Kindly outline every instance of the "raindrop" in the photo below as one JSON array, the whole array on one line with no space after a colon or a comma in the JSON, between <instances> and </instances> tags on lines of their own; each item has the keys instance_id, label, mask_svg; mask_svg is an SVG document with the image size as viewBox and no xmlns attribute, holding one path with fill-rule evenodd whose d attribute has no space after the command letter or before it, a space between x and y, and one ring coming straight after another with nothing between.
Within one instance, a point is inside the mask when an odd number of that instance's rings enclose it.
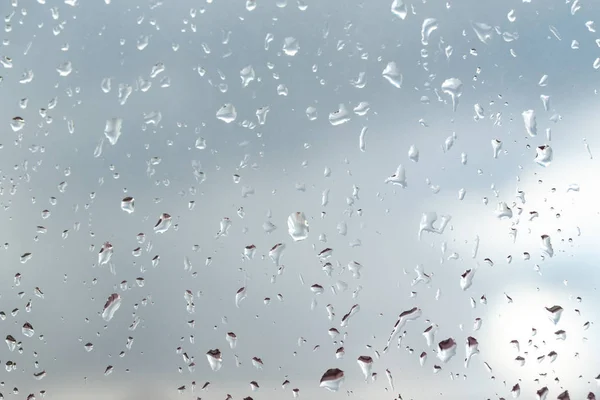
<instances>
[{"instance_id":1,"label":"raindrop","mask_svg":"<svg viewBox=\"0 0 600 400\"><path fill-rule=\"evenodd\" d=\"M438 27L438 23L437 19L433 18L427 18L423 21L421 31L421 41L422 45L426 46L429 44L429 40L430 36Z\"/></svg>"},{"instance_id":2,"label":"raindrop","mask_svg":"<svg viewBox=\"0 0 600 400\"><path fill-rule=\"evenodd\" d=\"M403 76L399 71L396 63L392 61L387 64L385 68L382 72L382 76L391 84L397 88L401 88L403 80Z\"/></svg>"},{"instance_id":3,"label":"raindrop","mask_svg":"<svg viewBox=\"0 0 600 400\"><path fill-rule=\"evenodd\" d=\"M308 223L305 216L303 212L294 212L289 216L287 221L288 225L288 232L294 241L300 241L304 240L308 237L309 229Z\"/></svg>"},{"instance_id":4,"label":"raindrop","mask_svg":"<svg viewBox=\"0 0 600 400\"><path fill-rule=\"evenodd\" d=\"M122 199L121 205L121 209L124 211L128 213L132 213L134 212L134 208L135 202L133 197L126 197Z\"/></svg>"},{"instance_id":5,"label":"raindrop","mask_svg":"<svg viewBox=\"0 0 600 400\"><path fill-rule=\"evenodd\" d=\"M552 148L548 145L541 145L543 146L538 146L536 149L536 156L534 160L537 164L544 167L548 167L551 163L553 159L553 152Z\"/></svg>"},{"instance_id":6,"label":"raindrop","mask_svg":"<svg viewBox=\"0 0 600 400\"><path fill-rule=\"evenodd\" d=\"M159 218L159 219L153 228L156 233L164 233L171 227L172 223L172 217L167 213L163 213Z\"/></svg>"},{"instance_id":7,"label":"raindrop","mask_svg":"<svg viewBox=\"0 0 600 400\"><path fill-rule=\"evenodd\" d=\"M345 379L343 371L337 368L329 369L322 375L320 382L320 387L328 389L329 391L336 392L339 390Z\"/></svg>"},{"instance_id":8,"label":"raindrop","mask_svg":"<svg viewBox=\"0 0 600 400\"><path fill-rule=\"evenodd\" d=\"M450 96L452 101L453 107L453 111L455 112L458 106L459 98L462 94L462 88L463 84L459 79L455 78L449 78L444 81L441 86L442 91Z\"/></svg>"},{"instance_id":9,"label":"raindrop","mask_svg":"<svg viewBox=\"0 0 600 400\"><path fill-rule=\"evenodd\" d=\"M216 115L217 119L229 124L230 123L236 120L237 116L237 113L235 107L230 103L226 103L228 104L224 104L217 112Z\"/></svg>"},{"instance_id":10,"label":"raindrop","mask_svg":"<svg viewBox=\"0 0 600 400\"><path fill-rule=\"evenodd\" d=\"M102 318L107 322L111 320L116 312L120 308L121 302L121 298L119 294L115 293L109 296L104 306L102 313Z\"/></svg>"},{"instance_id":11,"label":"raindrop","mask_svg":"<svg viewBox=\"0 0 600 400\"><path fill-rule=\"evenodd\" d=\"M288 56L295 56L298 52L300 48L299 43L297 39L293 37L286 37L284 40L283 49L284 53Z\"/></svg>"},{"instance_id":12,"label":"raindrop","mask_svg":"<svg viewBox=\"0 0 600 400\"><path fill-rule=\"evenodd\" d=\"M403 20L406 18L407 14L407 8L403 0L393 0L391 7L391 12L398 17Z\"/></svg>"},{"instance_id":13,"label":"raindrop","mask_svg":"<svg viewBox=\"0 0 600 400\"><path fill-rule=\"evenodd\" d=\"M213 371L218 371L221 369L222 365L222 357L221 353L219 349L215 349L213 350L209 350L206 354L208 362L210 366Z\"/></svg>"},{"instance_id":14,"label":"raindrop","mask_svg":"<svg viewBox=\"0 0 600 400\"><path fill-rule=\"evenodd\" d=\"M120 136L121 136L121 132L123 120L122 118L113 118L106 121L104 133L106 137L111 145L116 145Z\"/></svg>"}]
</instances>

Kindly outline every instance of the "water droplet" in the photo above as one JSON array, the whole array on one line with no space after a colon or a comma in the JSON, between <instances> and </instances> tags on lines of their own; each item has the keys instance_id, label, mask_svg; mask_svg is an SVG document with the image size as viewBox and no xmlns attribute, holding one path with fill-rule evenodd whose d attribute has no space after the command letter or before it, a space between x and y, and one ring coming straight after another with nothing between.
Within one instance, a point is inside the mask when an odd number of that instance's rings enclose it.
<instances>
[{"instance_id":1,"label":"water droplet","mask_svg":"<svg viewBox=\"0 0 600 400\"><path fill-rule=\"evenodd\" d=\"M304 240L308 237L309 229L308 222L303 212L294 212L289 216L287 221L288 227L288 232L294 241L300 241Z\"/></svg>"},{"instance_id":2,"label":"water droplet","mask_svg":"<svg viewBox=\"0 0 600 400\"><path fill-rule=\"evenodd\" d=\"M5 340L9 350L11 352L15 350L17 343L16 339L11 335L7 335Z\"/></svg>"},{"instance_id":3,"label":"water droplet","mask_svg":"<svg viewBox=\"0 0 600 400\"><path fill-rule=\"evenodd\" d=\"M240 71L240 75L242 83L242 87L247 87L251 82L255 80L256 76L255 72L252 66L250 65L249 65L245 67Z\"/></svg>"},{"instance_id":4,"label":"water droplet","mask_svg":"<svg viewBox=\"0 0 600 400\"><path fill-rule=\"evenodd\" d=\"M557 305L550 307L546 307L546 311L548 312L548 316L551 321L556 325L559 322L563 312L563 308L558 305Z\"/></svg>"},{"instance_id":5,"label":"water droplet","mask_svg":"<svg viewBox=\"0 0 600 400\"><path fill-rule=\"evenodd\" d=\"M405 168L401 165L400 164L397 168L395 173L389 177L385 179L385 183L392 183L393 185L397 185L403 188L406 188L407 186L406 176L406 172Z\"/></svg>"},{"instance_id":6,"label":"water droplet","mask_svg":"<svg viewBox=\"0 0 600 400\"><path fill-rule=\"evenodd\" d=\"M553 152L552 148L548 145L543 145L536 148L536 156L534 160L539 165L544 167L548 167L551 163L553 159Z\"/></svg>"},{"instance_id":7,"label":"water droplet","mask_svg":"<svg viewBox=\"0 0 600 400\"><path fill-rule=\"evenodd\" d=\"M104 132L105 135L111 145L116 145L117 142L121 134L123 119L121 118L113 118L106 121Z\"/></svg>"},{"instance_id":8,"label":"water droplet","mask_svg":"<svg viewBox=\"0 0 600 400\"><path fill-rule=\"evenodd\" d=\"M305 110L308 119L311 121L312 121L316 120L318 116L316 107L310 106L308 108L307 106L306 112Z\"/></svg>"},{"instance_id":9,"label":"water droplet","mask_svg":"<svg viewBox=\"0 0 600 400\"><path fill-rule=\"evenodd\" d=\"M390 83L397 88L401 88L403 80L403 76L399 71L396 63L392 61L388 63L382 72L382 76Z\"/></svg>"},{"instance_id":10,"label":"water droplet","mask_svg":"<svg viewBox=\"0 0 600 400\"><path fill-rule=\"evenodd\" d=\"M281 243L278 243L271 248L269 252L269 258L278 266L280 265L280 261L282 256L285 249L285 244Z\"/></svg>"},{"instance_id":11,"label":"water droplet","mask_svg":"<svg viewBox=\"0 0 600 400\"><path fill-rule=\"evenodd\" d=\"M493 32L493 27L485 23L478 22L474 22L476 23L473 23L472 27L477 37L482 43L487 44L491 41Z\"/></svg>"},{"instance_id":12,"label":"water droplet","mask_svg":"<svg viewBox=\"0 0 600 400\"><path fill-rule=\"evenodd\" d=\"M247 291L246 287L241 287L236 293L235 299L235 303L236 307L240 308L240 304L247 296Z\"/></svg>"},{"instance_id":13,"label":"water droplet","mask_svg":"<svg viewBox=\"0 0 600 400\"><path fill-rule=\"evenodd\" d=\"M256 9L257 5L257 1L255 0L246 0L246 7L247 11L252 11Z\"/></svg>"},{"instance_id":14,"label":"water droplet","mask_svg":"<svg viewBox=\"0 0 600 400\"><path fill-rule=\"evenodd\" d=\"M298 52L300 48L299 43L297 39L293 37L286 37L284 40L283 49L284 53L288 56L295 56Z\"/></svg>"},{"instance_id":15,"label":"water droplet","mask_svg":"<svg viewBox=\"0 0 600 400\"><path fill-rule=\"evenodd\" d=\"M59 65L56 69L60 76L63 77L70 75L73 69L72 64L70 61L68 61L64 63Z\"/></svg>"},{"instance_id":16,"label":"water droplet","mask_svg":"<svg viewBox=\"0 0 600 400\"><path fill-rule=\"evenodd\" d=\"M110 262L111 259L113 254L113 247L111 243L109 242L105 242L99 252L98 257L98 264L100 265L104 265Z\"/></svg>"},{"instance_id":17,"label":"water droplet","mask_svg":"<svg viewBox=\"0 0 600 400\"><path fill-rule=\"evenodd\" d=\"M323 374L319 385L321 388L325 388L332 392L336 392L339 390L345 379L344 372L337 368L332 368L334 369L329 369Z\"/></svg>"},{"instance_id":18,"label":"water droplet","mask_svg":"<svg viewBox=\"0 0 600 400\"><path fill-rule=\"evenodd\" d=\"M359 149L361 152L365 152L366 150L366 148L365 137L368 130L368 127L364 126L361 130L359 137Z\"/></svg>"},{"instance_id":19,"label":"water droplet","mask_svg":"<svg viewBox=\"0 0 600 400\"><path fill-rule=\"evenodd\" d=\"M475 272L475 270L473 269L467 269L461 276L460 282L460 286L463 291L465 291L471 287Z\"/></svg>"},{"instance_id":20,"label":"water droplet","mask_svg":"<svg viewBox=\"0 0 600 400\"><path fill-rule=\"evenodd\" d=\"M221 353L219 349L215 349L213 350L209 350L206 354L208 362L210 366L213 371L218 371L221 369L222 365L222 357Z\"/></svg>"},{"instance_id":21,"label":"water droplet","mask_svg":"<svg viewBox=\"0 0 600 400\"><path fill-rule=\"evenodd\" d=\"M456 354L457 346L456 342L451 338L442 341L438 343L437 356L443 363L447 362Z\"/></svg>"},{"instance_id":22,"label":"water droplet","mask_svg":"<svg viewBox=\"0 0 600 400\"><path fill-rule=\"evenodd\" d=\"M260 125L264 125L266 122L266 118L270 108L267 106L259 108L256 112L256 115L258 122Z\"/></svg>"},{"instance_id":23,"label":"water droplet","mask_svg":"<svg viewBox=\"0 0 600 400\"><path fill-rule=\"evenodd\" d=\"M407 14L407 8L403 0L393 0L392 4L391 5L391 12L398 17L403 20L406 18Z\"/></svg>"},{"instance_id":24,"label":"water droplet","mask_svg":"<svg viewBox=\"0 0 600 400\"><path fill-rule=\"evenodd\" d=\"M233 349L236 347L237 343L237 338L236 334L232 332L228 332L226 336L226 339L229 344L230 348Z\"/></svg>"},{"instance_id":25,"label":"water droplet","mask_svg":"<svg viewBox=\"0 0 600 400\"><path fill-rule=\"evenodd\" d=\"M227 236L232 223L230 219L231 218L225 217L220 221L220 226L219 230L215 236L215 238L223 237Z\"/></svg>"},{"instance_id":26,"label":"water droplet","mask_svg":"<svg viewBox=\"0 0 600 400\"><path fill-rule=\"evenodd\" d=\"M408 322L413 321L421 317L422 313L422 310L416 307L412 307L414 308L405 311L400 314L391 334L390 335L387 341L386 349L389 348L391 343Z\"/></svg>"},{"instance_id":27,"label":"water droplet","mask_svg":"<svg viewBox=\"0 0 600 400\"><path fill-rule=\"evenodd\" d=\"M121 209L126 212L129 213L133 213L134 211L135 201L133 197L126 197L122 199L121 205Z\"/></svg>"},{"instance_id":28,"label":"water droplet","mask_svg":"<svg viewBox=\"0 0 600 400\"><path fill-rule=\"evenodd\" d=\"M502 143L501 141L497 139L494 139L490 142L492 143L493 152L493 156L494 158L498 158L498 156L502 147Z\"/></svg>"},{"instance_id":29,"label":"water droplet","mask_svg":"<svg viewBox=\"0 0 600 400\"><path fill-rule=\"evenodd\" d=\"M509 22L515 22L516 18L515 11L514 9L511 9L507 15L507 20L508 18Z\"/></svg>"},{"instance_id":30,"label":"water droplet","mask_svg":"<svg viewBox=\"0 0 600 400\"><path fill-rule=\"evenodd\" d=\"M438 27L438 23L437 19L433 18L427 18L422 22L421 35L422 39L421 40L422 45L426 46L429 44L429 40L430 36Z\"/></svg>"},{"instance_id":31,"label":"water droplet","mask_svg":"<svg viewBox=\"0 0 600 400\"><path fill-rule=\"evenodd\" d=\"M335 126L343 124L349 121L350 119L350 114L348 110L344 104L340 104L338 110L335 111L329 114L329 121L331 125Z\"/></svg>"},{"instance_id":32,"label":"water droplet","mask_svg":"<svg viewBox=\"0 0 600 400\"><path fill-rule=\"evenodd\" d=\"M527 110L522 112L522 115L527 133L532 137L533 137L537 136L537 125L535 111L533 110Z\"/></svg>"},{"instance_id":33,"label":"water droplet","mask_svg":"<svg viewBox=\"0 0 600 400\"><path fill-rule=\"evenodd\" d=\"M153 228L155 233L164 233L171 227L172 223L172 216L167 213L163 213L159 218L159 219Z\"/></svg>"},{"instance_id":34,"label":"water droplet","mask_svg":"<svg viewBox=\"0 0 600 400\"><path fill-rule=\"evenodd\" d=\"M496 217L499 219L508 219L512 218L513 214L513 212L511 208L510 209L506 203L507 202L499 202L496 208L495 213Z\"/></svg>"},{"instance_id":35,"label":"water droplet","mask_svg":"<svg viewBox=\"0 0 600 400\"><path fill-rule=\"evenodd\" d=\"M473 355L475 355L479 353L478 342L474 337L468 337L466 341L465 348L466 357L465 360L465 368L467 368Z\"/></svg>"},{"instance_id":36,"label":"water droplet","mask_svg":"<svg viewBox=\"0 0 600 400\"><path fill-rule=\"evenodd\" d=\"M357 360L357 362L365 378L365 380L367 380L371 374L373 364L373 360L372 357L368 356L359 356Z\"/></svg>"},{"instance_id":37,"label":"water droplet","mask_svg":"<svg viewBox=\"0 0 600 400\"><path fill-rule=\"evenodd\" d=\"M550 237L547 235L542 235L541 238L540 249L541 247L542 252L550 257L553 257L554 253L554 252Z\"/></svg>"},{"instance_id":38,"label":"water droplet","mask_svg":"<svg viewBox=\"0 0 600 400\"><path fill-rule=\"evenodd\" d=\"M11 123L12 124L10 124L13 131L13 132L17 132L21 130L25 125L25 120L22 118L18 116L17 116L13 118L12 117Z\"/></svg>"},{"instance_id":39,"label":"water droplet","mask_svg":"<svg viewBox=\"0 0 600 400\"><path fill-rule=\"evenodd\" d=\"M459 98L462 94L462 89L463 85L460 79L454 78L449 78L444 81L441 86L442 91L450 96L452 101L453 106L453 110L455 113L458 105Z\"/></svg>"},{"instance_id":40,"label":"water droplet","mask_svg":"<svg viewBox=\"0 0 600 400\"><path fill-rule=\"evenodd\" d=\"M22 327L22 333L27 337L32 337L34 334L34 330L32 325L28 322L26 322Z\"/></svg>"},{"instance_id":41,"label":"water droplet","mask_svg":"<svg viewBox=\"0 0 600 400\"><path fill-rule=\"evenodd\" d=\"M235 107L230 103L226 103L228 104L224 104L217 112L216 115L217 119L229 124L230 123L236 120L237 116L237 113Z\"/></svg>"},{"instance_id":42,"label":"water droplet","mask_svg":"<svg viewBox=\"0 0 600 400\"><path fill-rule=\"evenodd\" d=\"M109 296L104 306L102 313L102 318L107 322L111 320L116 312L120 308L121 302L121 298L119 294L115 293Z\"/></svg>"},{"instance_id":43,"label":"water droplet","mask_svg":"<svg viewBox=\"0 0 600 400\"><path fill-rule=\"evenodd\" d=\"M447 215L442 215L441 220L437 229L434 225L437 220L438 220L438 216L436 212L424 212L421 217L418 234L419 240L422 236L422 232L427 232L439 234L443 234L444 230L451 219L451 216Z\"/></svg>"}]
</instances>

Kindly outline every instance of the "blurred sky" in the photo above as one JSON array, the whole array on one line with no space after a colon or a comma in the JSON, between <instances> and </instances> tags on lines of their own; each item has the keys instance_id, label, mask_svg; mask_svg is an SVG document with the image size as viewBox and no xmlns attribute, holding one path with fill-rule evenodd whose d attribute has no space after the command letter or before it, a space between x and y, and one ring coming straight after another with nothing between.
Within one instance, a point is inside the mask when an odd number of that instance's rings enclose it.
<instances>
[{"instance_id":1,"label":"blurred sky","mask_svg":"<svg viewBox=\"0 0 600 400\"><path fill-rule=\"evenodd\" d=\"M574 399L595 390L600 366L595 322L597 294L598 162L592 156L600 147L597 131L598 37L592 22L600 13L600 3L554 1L502 1L406 2L406 19L393 14L390 2L259 0L256 7L232 0L194 1L13 1L0 6L5 19L0 72L0 115L5 125L1 154L2 185L0 309L6 314L0 333L15 336L23 353L0 347L0 360L16 362L16 370L2 372L0 393L21 399L46 389L48 398L83 399L145 398L268 399L292 398L292 388L299 388L301 398L387 398L420 399L507 398L517 382L528 399L546 385L551 399L568 389ZM386 354L382 352L400 313L415 306L423 311L420 319L407 323L401 344L395 339ZM298 210L306 214L311 231L307 240L294 242L287 231L287 217ZM443 233L418 235L421 216L428 211L452 217ZM345 383L337 394L318 387L321 376L329 367L345 370ZM446 365L436 358L437 342L449 338L457 341L457 353ZM456 113L441 84L451 77L463 82ZM123 304L109 323L100 318L105 301L113 293L119 293ZM366 382L356 361L362 355L373 357L378 380ZM122 133L115 146L103 135L107 119L123 119ZM555 157L546 169L535 162L536 147L550 144ZM464 368L466 337L478 338L480 353ZM401 89L393 86L381 73L393 61L402 75ZM212 372L204 353L217 347L223 354L223 368ZM384 183L400 164L406 169L407 188ZM535 110L538 136L528 136L521 112ZM98 266L98 252L106 241L114 246L111 265ZM332 248L333 276L324 274L318 252ZM267 254L276 243L285 243L281 272ZM163 212L172 215L173 226L161 235L152 229ZM215 116L225 103L235 106L237 117L229 124ZM351 119L334 127L328 118L343 103ZM562 319L554 326L543 307L563 306ZM513 209L513 218L501 220L494 214L499 201ZM555 257L542 255L540 235L550 235ZM460 276L468 269L476 270L471 288L461 291ZM433 323L438 326L433 347L428 348L422 332ZM244 88L239 71L251 65L256 78ZM135 211L128 215L119 206L126 195L135 197ZM432 281L411 286L419 264ZM355 303L361 308L345 328L339 322ZM227 236L215 237L225 216L232 222ZM195 313L186 310L185 289L194 293ZM364 266L357 280L346 266L353 260ZM433 29L425 46L422 41L422 26L427 18ZM253 244L258 249L254 260L243 259L244 247ZM283 51L286 39L300 46L294 56ZM225 338L228 331L238 335L237 347L231 350ZM196 362L195 371L189 371L178 347ZM248 295L236 308L235 293L244 286ZM370 104L365 116L352 111L361 101ZM265 124L259 124L255 111L268 106ZM408 159L411 144L420 150L418 163ZM20 331L26 321L36 332L30 339ZM492 139L503 142L497 159L493 157ZM10 129L16 116L26 121L22 130ZM123 105L118 96L129 86L133 92ZM367 127L364 152L359 147L360 131ZM384 370L392 373L396 389L391 392ZM252 366L252 356L264 360L262 371ZM161 62L165 70L152 79L152 68ZM309 288L320 284L326 291L316 297ZM537 358L557 351L555 363ZM278 228L268 234L262 226L268 220ZM346 357L338 361L334 351L343 345ZM67 62L73 69L66 77L58 74ZM333 326L342 334L333 340L327 333ZM317 119L308 119L306 108L315 107ZM418 356L425 350L429 357L422 368ZM111 89L105 94L101 83L110 77ZM519 354L527 360L522 368L513 361ZM474 319L482 318L481 330L473 332ZM334 321L328 320L327 304L335 309ZM157 124L147 123L153 112L161 118ZM45 370L48 375L37 381L32 374ZM206 149L196 148L198 138L206 139ZM471 257L477 236L480 241L476 258ZM261 390L251 393L250 381L259 383ZM566 330L566 340L557 340L557 330ZM483 109L484 118L476 118L475 104ZM364 87L350 83L363 74ZM540 95L551 96L545 111ZM518 339L520 353L509 344ZM187 257L193 271L183 268ZM139 317L137 329L128 328Z\"/></svg>"}]
</instances>

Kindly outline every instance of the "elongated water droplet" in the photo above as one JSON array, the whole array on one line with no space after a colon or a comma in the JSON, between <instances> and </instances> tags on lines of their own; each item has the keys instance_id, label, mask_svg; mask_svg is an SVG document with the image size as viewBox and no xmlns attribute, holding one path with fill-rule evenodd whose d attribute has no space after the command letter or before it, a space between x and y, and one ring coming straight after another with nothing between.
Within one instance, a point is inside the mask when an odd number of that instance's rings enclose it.
<instances>
[{"instance_id":1,"label":"elongated water droplet","mask_svg":"<svg viewBox=\"0 0 600 400\"><path fill-rule=\"evenodd\" d=\"M438 27L438 23L437 19L433 18L427 18L423 21L421 31L421 41L422 45L427 46L429 43L429 39L431 35Z\"/></svg>"},{"instance_id":2,"label":"elongated water droplet","mask_svg":"<svg viewBox=\"0 0 600 400\"><path fill-rule=\"evenodd\" d=\"M121 298L119 294L115 293L109 296L104 306L102 313L102 318L107 322L111 320L116 312L120 308L121 302Z\"/></svg>"},{"instance_id":3,"label":"elongated water droplet","mask_svg":"<svg viewBox=\"0 0 600 400\"><path fill-rule=\"evenodd\" d=\"M106 121L104 132L105 135L111 145L116 145L121 135L122 126L123 120L122 118L113 118Z\"/></svg>"}]
</instances>

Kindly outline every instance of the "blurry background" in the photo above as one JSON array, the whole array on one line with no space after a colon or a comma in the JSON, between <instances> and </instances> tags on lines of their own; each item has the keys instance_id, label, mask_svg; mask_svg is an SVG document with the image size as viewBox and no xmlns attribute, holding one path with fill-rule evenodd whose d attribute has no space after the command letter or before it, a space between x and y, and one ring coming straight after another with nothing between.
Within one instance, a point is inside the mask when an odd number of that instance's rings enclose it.
<instances>
[{"instance_id":1,"label":"blurry background","mask_svg":"<svg viewBox=\"0 0 600 400\"><path fill-rule=\"evenodd\" d=\"M517 382L527 399L546 386L552 399L566 390L577 399L598 388L597 302L598 162L593 157L600 147L597 122L600 40L593 21L600 13L600 3L552 1L324 1L86 1L11 1L0 6L6 22L0 54L0 116L4 125L1 154L1 226L0 333L14 337L0 350L2 393L6 398L40 397L70 399L156 398L267 399L293 398L294 387L302 398L422 399L507 398ZM293 242L286 220L294 212L304 212L310 229L306 240ZM442 233L418 233L423 213L452 217ZM384 355L383 350L401 312L420 307L422 316L403 327ZM329 367L344 370L345 381L337 393L319 387L320 378ZM439 342L449 337L457 343L456 355L445 364L436 357ZM470 335L478 339L480 352L465 369L465 341ZM108 322L101 315L109 295L119 293L120 307ZM370 355L377 378L365 380L356 359ZM548 167L535 163L537 147L549 144L554 154ZM205 355L211 348L222 351L222 369L213 372ZM406 171L406 188L386 181L400 166ZM170 214L172 225L164 234L153 230L162 213ZM535 113L537 136L528 135L523 112ZM286 245L278 267L268 253L278 242ZM108 241L114 253L107 263L99 266L99 252ZM561 321L553 324L545 307L562 306ZM438 327L431 348L421 333L432 324ZM471 288L461 289L461 273L475 270ZM418 264L431 280L412 285ZM134 198L134 213L124 212L120 204L128 195ZM500 201L512 210L512 218L497 218ZM553 258L542 249L542 234L551 237ZM339 324L354 304L361 306L345 327ZM245 246L256 245L255 258L244 257ZM237 347L230 349L227 332L237 335ZM334 250L327 261L317 256L326 247ZM236 292L244 286L246 295L236 308ZM360 277L354 277L348 265L361 264ZM21 329L28 321L35 332L28 338ZM315 283L325 290L318 296L310 289ZM253 366L252 357L263 360L262 370ZM454 112L450 92L460 96ZM331 262L331 277L323 271L324 262ZM339 347L346 349L344 359L334 356ZM494 159L493 139L502 141ZM418 359L422 351L429 356L422 367ZM340 336L331 338L329 328L339 329ZM393 390L385 374L387 368L393 377ZM117 136L112 120L123 124ZM481 329L474 331L475 318L481 318Z\"/></svg>"}]
</instances>

